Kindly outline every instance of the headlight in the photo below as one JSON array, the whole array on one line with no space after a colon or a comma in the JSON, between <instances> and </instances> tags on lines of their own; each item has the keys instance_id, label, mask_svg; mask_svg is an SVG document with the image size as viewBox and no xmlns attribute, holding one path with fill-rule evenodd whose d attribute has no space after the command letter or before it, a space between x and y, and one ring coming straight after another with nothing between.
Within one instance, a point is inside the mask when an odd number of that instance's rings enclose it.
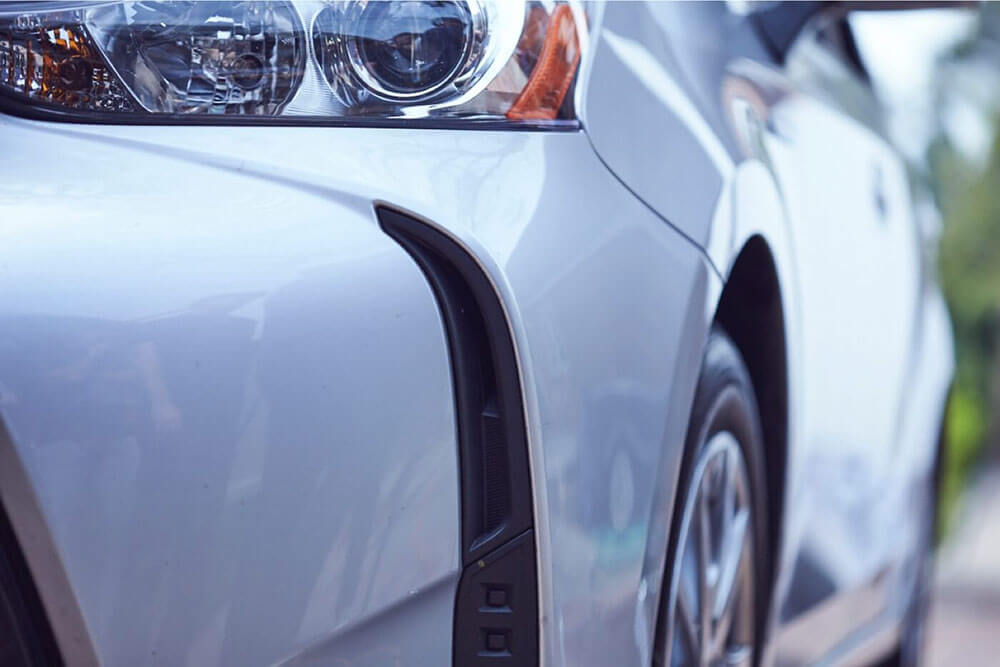
<instances>
[{"instance_id":1,"label":"headlight","mask_svg":"<svg viewBox=\"0 0 1000 667\"><path fill-rule=\"evenodd\" d=\"M586 36L584 14L574 3L515 0L144 0L48 1L0 2L0 106L14 113L91 122L192 123L331 122L345 124L463 124L479 121L559 127L575 126L572 89Z\"/></svg>"}]
</instances>

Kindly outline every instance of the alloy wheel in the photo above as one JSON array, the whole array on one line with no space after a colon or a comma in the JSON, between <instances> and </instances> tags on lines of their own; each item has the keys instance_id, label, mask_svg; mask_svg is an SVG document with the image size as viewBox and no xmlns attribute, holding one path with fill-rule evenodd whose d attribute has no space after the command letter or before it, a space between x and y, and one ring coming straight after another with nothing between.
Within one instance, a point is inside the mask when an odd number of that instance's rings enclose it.
<instances>
[{"instance_id":1,"label":"alloy wheel","mask_svg":"<svg viewBox=\"0 0 1000 667\"><path fill-rule=\"evenodd\" d=\"M740 445L731 433L724 431L715 434L701 451L686 494L668 601L667 649L669 665L697 665L703 667L729 665L749 667L753 662L755 632L754 617L756 586L753 507L746 463Z\"/></svg>"}]
</instances>

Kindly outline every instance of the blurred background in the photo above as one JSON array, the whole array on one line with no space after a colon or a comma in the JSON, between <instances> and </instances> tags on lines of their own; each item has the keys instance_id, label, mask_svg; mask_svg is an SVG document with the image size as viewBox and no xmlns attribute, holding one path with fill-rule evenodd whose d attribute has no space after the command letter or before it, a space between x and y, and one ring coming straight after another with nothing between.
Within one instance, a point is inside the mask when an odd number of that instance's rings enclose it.
<instances>
[{"instance_id":1,"label":"blurred background","mask_svg":"<svg viewBox=\"0 0 1000 667\"><path fill-rule=\"evenodd\" d=\"M953 319L958 367L949 409L947 455L941 493L941 532L930 626L927 665L1000 665L1000 3L986 3L979 7L880 13L858 13L850 22L874 86L890 111L887 120L892 136L911 162L914 180L929 199L919 212L937 240L940 276Z\"/></svg>"}]
</instances>

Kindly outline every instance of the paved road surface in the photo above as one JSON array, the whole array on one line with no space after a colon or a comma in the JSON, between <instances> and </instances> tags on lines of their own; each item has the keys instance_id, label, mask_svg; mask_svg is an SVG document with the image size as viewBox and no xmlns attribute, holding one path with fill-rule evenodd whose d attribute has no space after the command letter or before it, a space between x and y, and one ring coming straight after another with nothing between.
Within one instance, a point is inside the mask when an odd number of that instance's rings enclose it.
<instances>
[{"instance_id":1,"label":"paved road surface","mask_svg":"<svg viewBox=\"0 0 1000 667\"><path fill-rule=\"evenodd\" d=\"M940 553L935 580L935 595L930 618L930 630L926 662L929 667L961 665L965 667L994 667L1000 664L1000 468L985 472L977 481L964 498L958 526Z\"/></svg>"}]
</instances>

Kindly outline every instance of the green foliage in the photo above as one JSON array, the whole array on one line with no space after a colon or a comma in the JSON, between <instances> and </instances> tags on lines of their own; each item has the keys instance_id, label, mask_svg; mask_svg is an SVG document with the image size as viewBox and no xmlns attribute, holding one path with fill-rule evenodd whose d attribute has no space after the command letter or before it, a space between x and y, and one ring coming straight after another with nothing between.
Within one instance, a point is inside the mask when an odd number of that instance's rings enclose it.
<instances>
[{"instance_id":1,"label":"green foliage","mask_svg":"<svg viewBox=\"0 0 1000 667\"><path fill-rule=\"evenodd\" d=\"M997 356L1000 330L1000 132L993 130L993 142L985 165L972 164L949 146L944 130L944 116L938 117L939 137L932 145L928 155L938 202L945 218L939 249L939 270L942 287L951 312L955 335L957 371L949 408L949 420L941 492L941 529L947 529L969 472L1000 431L996 406L1000 404L1000 361ZM972 91L954 74L964 67L973 73L991 70L1000 52L1000 5L988 3L982 7L976 29L938 62L937 99L942 110L949 100L960 99L979 108L987 118L994 113L993 128L1000 128L996 93L987 87L996 85L996 80L975 75L982 85Z\"/></svg>"},{"instance_id":2,"label":"green foliage","mask_svg":"<svg viewBox=\"0 0 1000 667\"><path fill-rule=\"evenodd\" d=\"M952 316L956 343L957 373L949 410L947 445L941 492L942 527L947 528L969 471L986 447L989 434L997 432L996 411L992 409L997 402L997 339L1000 310L1000 135L998 135L985 168L979 171L964 163L958 155L939 145L931 151L934 178L945 221L939 249L939 266L941 282Z\"/></svg>"},{"instance_id":3,"label":"green foliage","mask_svg":"<svg viewBox=\"0 0 1000 667\"><path fill-rule=\"evenodd\" d=\"M1000 141L995 141L988 166L974 180L955 157L938 159L935 171L940 186L946 223L940 245L940 268L942 284L951 310L958 338L960 356L969 355L965 360L974 363L961 371L973 374L968 379L983 383L988 378L979 371L986 371L993 354L997 314L1000 307Z\"/></svg>"},{"instance_id":4,"label":"green foliage","mask_svg":"<svg viewBox=\"0 0 1000 667\"><path fill-rule=\"evenodd\" d=\"M941 519L939 527L942 533L947 533L952 523L956 507L970 469L982 447L986 432L987 422L981 395L960 383L952 393L949 404L949 416L946 435L947 449L941 478L939 515Z\"/></svg>"}]
</instances>

